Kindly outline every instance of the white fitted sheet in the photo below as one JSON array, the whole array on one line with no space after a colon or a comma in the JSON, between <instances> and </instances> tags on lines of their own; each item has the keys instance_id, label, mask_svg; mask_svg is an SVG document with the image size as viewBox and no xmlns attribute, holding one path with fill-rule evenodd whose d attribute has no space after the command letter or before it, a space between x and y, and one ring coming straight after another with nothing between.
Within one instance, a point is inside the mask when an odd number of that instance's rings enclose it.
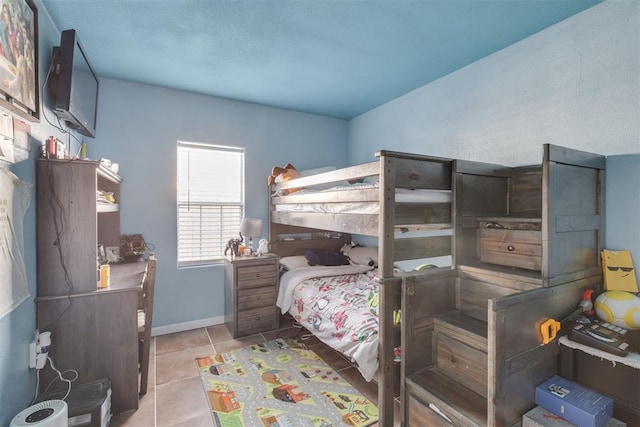
<instances>
[{"instance_id":1,"label":"white fitted sheet","mask_svg":"<svg viewBox=\"0 0 640 427\"><path fill-rule=\"evenodd\" d=\"M284 212L338 213L363 214L379 214L379 202L375 202L352 202L281 204L276 205L276 211ZM395 192L395 203L450 203L452 199L451 192L447 190L409 189L398 188ZM378 183L364 183L352 185L332 187L321 192L347 191L378 188ZM292 194L309 194L318 193L318 191L304 189Z\"/></svg>"}]
</instances>

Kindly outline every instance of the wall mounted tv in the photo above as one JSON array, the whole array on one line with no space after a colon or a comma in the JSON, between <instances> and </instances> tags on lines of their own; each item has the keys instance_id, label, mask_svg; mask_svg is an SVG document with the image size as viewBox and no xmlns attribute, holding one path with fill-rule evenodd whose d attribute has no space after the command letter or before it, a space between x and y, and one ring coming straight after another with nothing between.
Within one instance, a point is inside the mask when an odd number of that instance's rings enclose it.
<instances>
[{"instance_id":1,"label":"wall mounted tv","mask_svg":"<svg viewBox=\"0 0 640 427\"><path fill-rule=\"evenodd\" d=\"M60 46L54 48L53 54L54 68L53 90L55 97L53 109L55 113L60 119L65 121L69 127L88 137L95 137L96 132L97 106L99 86L99 79L91 65L86 53L79 40L75 30L71 29L62 32Z\"/></svg>"}]
</instances>

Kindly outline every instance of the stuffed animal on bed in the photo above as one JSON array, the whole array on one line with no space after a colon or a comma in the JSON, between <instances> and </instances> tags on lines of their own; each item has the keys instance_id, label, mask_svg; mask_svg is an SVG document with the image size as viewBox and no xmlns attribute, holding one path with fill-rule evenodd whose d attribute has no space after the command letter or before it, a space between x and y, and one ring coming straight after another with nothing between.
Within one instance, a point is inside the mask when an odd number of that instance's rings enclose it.
<instances>
[{"instance_id":1,"label":"stuffed animal on bed","mask_svg":"<svg viewBox=\"0 0 640 427\"><path fill-rule=\"evenodd\" d=\"M282 168L277 166L272 168L271 174L268 178L268 186L285 182L291 179L298 178L300 177L300 173L296 170L294 166L288 163ZM283 196L284 195L297 191L298 190L293 188L291 189L281 190Z\"/></svg>"},{"instance_id":2,"label":"stuffed animal on bed","mask_svg":"<svg viewBox=\"0 0 640 427\"><path fill-rule=\"evenodd\" d=\"M351 244L345 244L339 251L348 258L351 264L365 265L374 266L378 266L378 248L375 246L359 246Z\"/></svg>"}]
</instances>

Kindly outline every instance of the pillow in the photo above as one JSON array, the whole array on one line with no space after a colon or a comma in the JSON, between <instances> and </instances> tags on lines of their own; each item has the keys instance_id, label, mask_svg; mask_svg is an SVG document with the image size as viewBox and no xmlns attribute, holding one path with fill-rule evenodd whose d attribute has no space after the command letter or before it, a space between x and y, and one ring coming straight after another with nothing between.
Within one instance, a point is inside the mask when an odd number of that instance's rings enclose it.
<instances>
[{"instance_id":1,"label":"pillow","mask_svg":"<svg viewBox=\"0 0 640 427\"><path fill-rule=\"evenodd\" d=\"M309 265L305 256L301 255L297 256L292 256L284 257L279 260L280 265L286 270L293 270L297 268L304 267L308 267Z\"/></svg>"},{"instance_id":2,"label":"pillow","mask_svg":"<svg viewBox=\"0 0 640 427\"><path fill-rule=\"evenodd\" d=\"M349 260L344 255L339 252L330 250L310 250L305 251L305 257L308 262L308 265L313 266L317 265L324 266L330 266L349 265Z\"/></svg>"},{"instance_id":3,"label":"pillow","mask_svg":"<svg viewBox=\"0 0 640 427\"><path fill-rule=\"evenodd\" d=\"M379 175L374 175L372 176L368 176L363 178L363 182L366 183L373 184L377 184L379 181Z\"/></svg>"}]
</instances>

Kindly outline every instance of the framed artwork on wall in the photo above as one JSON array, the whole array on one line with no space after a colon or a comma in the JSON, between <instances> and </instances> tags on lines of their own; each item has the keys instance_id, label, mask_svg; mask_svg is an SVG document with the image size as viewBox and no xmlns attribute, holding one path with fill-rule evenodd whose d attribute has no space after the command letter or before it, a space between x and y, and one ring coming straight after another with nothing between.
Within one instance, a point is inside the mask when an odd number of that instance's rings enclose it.
<instances>
[{"instance_id":1,"label":"framed artwork on wall","mask_svg":"<svg viewBox=\"0 0 640 427\"><path fill-rule=\"evenodd\" d=\"M37 11L32 0L2 0L0 14L0 106L31 122L39 122L39 109L38 54L38 36Z\"/></svg>"}]
</instances>

